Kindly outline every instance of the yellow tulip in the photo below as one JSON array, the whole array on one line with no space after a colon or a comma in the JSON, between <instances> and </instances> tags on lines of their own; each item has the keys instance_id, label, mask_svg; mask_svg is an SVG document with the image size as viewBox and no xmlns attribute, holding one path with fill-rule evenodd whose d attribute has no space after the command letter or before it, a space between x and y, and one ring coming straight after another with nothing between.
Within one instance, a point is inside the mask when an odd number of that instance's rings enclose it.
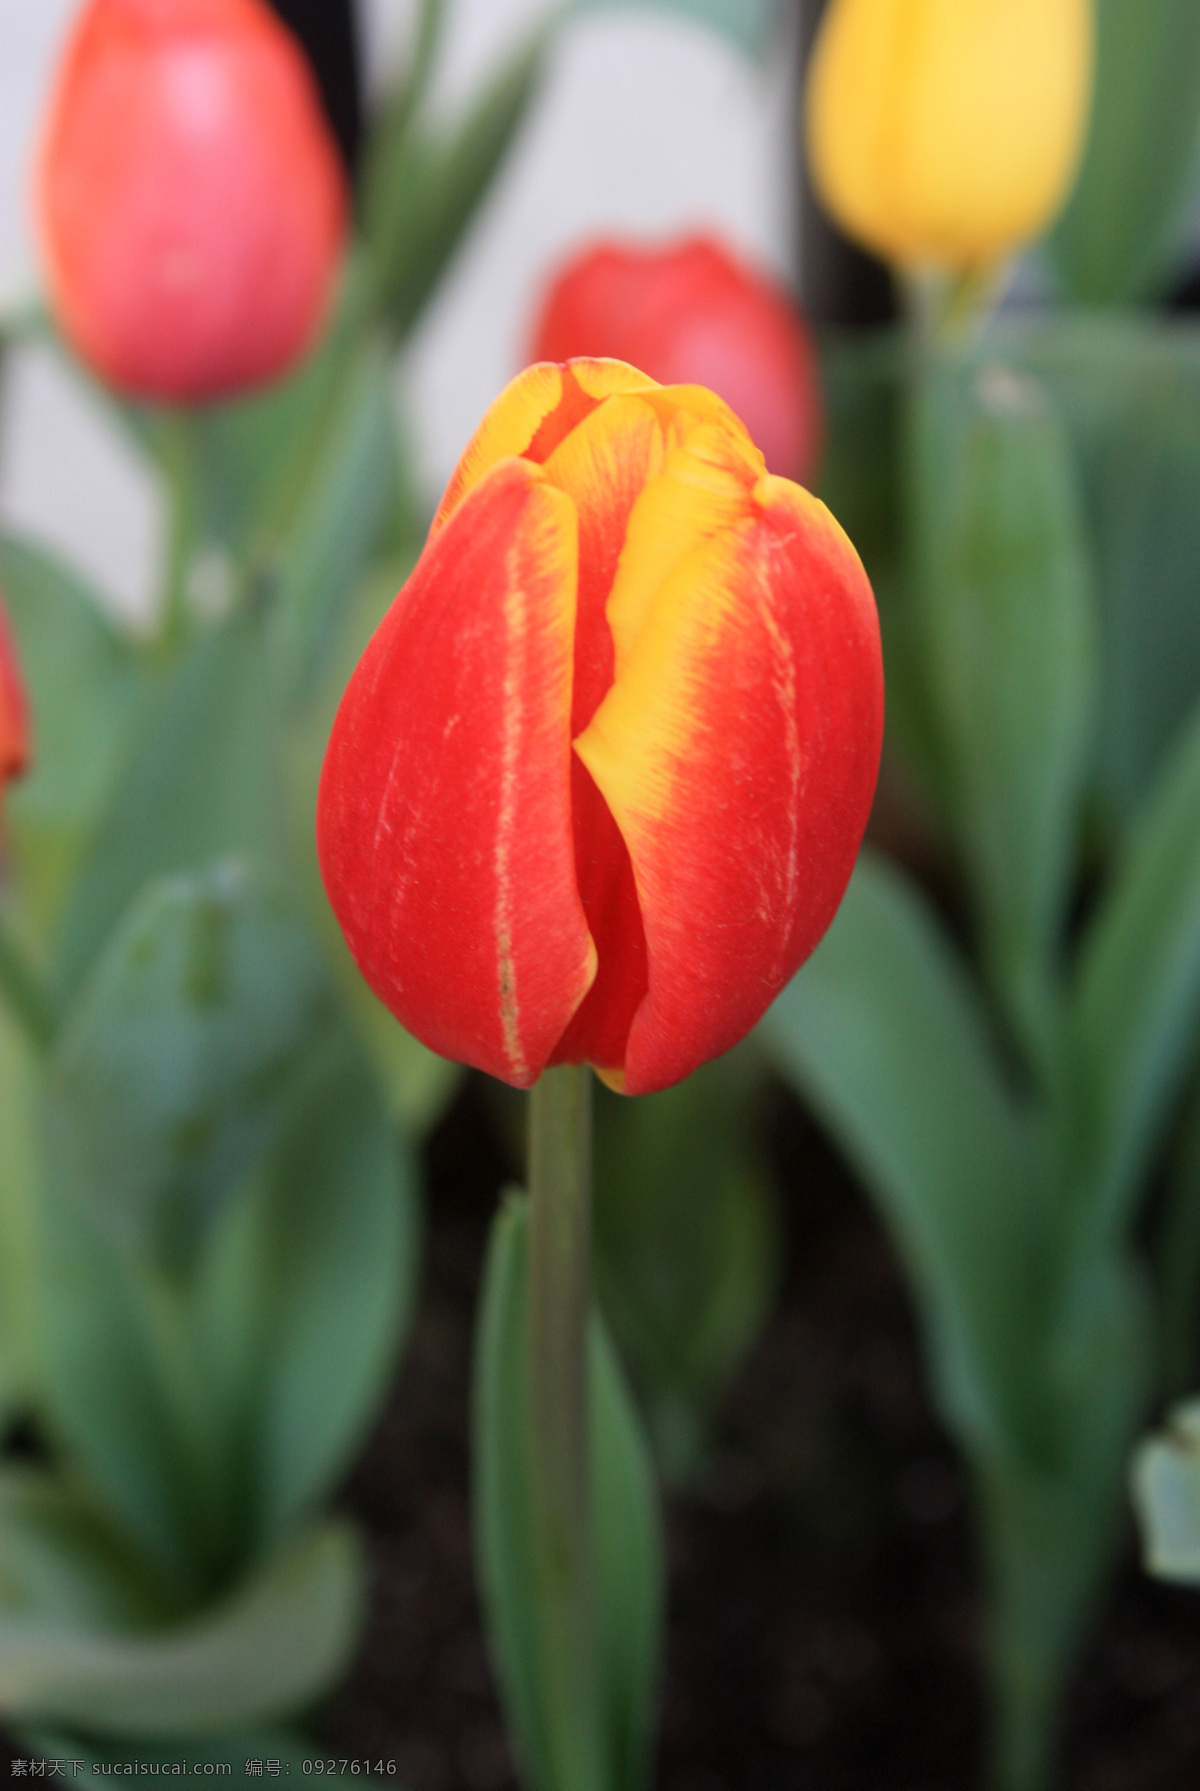
<instances>
[{"instance_id":1,"label":"yellow tulip","mask_svg":"<svg viewBox=\"0 0 1200 1791\"><path fill-rule=\"evenodd\" d=\"M815 186L831 214L848 234L891 261L908 266L932 265L963 272L985 269L1044 231L1068 196L1082 150L1090 106L1093 58L1092 0L830 0L811 60L806 99L807 148Z\"/></svg>"}]
</instances>

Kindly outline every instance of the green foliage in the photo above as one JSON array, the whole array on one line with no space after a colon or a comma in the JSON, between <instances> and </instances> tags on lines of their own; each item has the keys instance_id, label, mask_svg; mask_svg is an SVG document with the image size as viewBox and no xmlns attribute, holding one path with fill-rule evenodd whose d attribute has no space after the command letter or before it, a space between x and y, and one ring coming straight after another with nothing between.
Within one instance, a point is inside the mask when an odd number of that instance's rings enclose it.
<instances>
[{"instance_id":1,"label":"green foliage","mask_svg":"<svg viewBox=\"0 0 1200 1791\"><path fill-rule=\"evenodd\" d=\"M707 1066L670 1091L632 1101L605 1092L597 1097L595 1232L597 1282L601 1303L642 1399L659 1463L669 1479L686 1482L701 1466L710 1412L756 1339L777 1288L780 1221L773 1186L754 1144L756 1060L744 1052Z\"/></svg>"},{"instance_id":2,"label":"green foliage","mask_svg":"<svg viewBox=\"0 0 1200 1791\"><path fill-rule=\"evenodd\" d=\"M105 618L94 595L77 578L35 548L0 538L0 585L16 636L33 714L36 756L31 774L5 797L5 827L10 830L27 912L42 943L58 915L80 856L92 841L144 707L151 678L143 656Z\"/></svg>"},{"instance_id":3,"label":"green foliage","mask_svg":"<svg viewBox=\"0 0 1200 1791\"><path fill-rule=\"evenodd\" d=\"M1068 1159L1076 1178L1083 1209L1077 1215L1081 1233L1098 1244L1123 1231L1172 1107L1182 1090L1200 1029L1200 712L1164 770L1126 859L1080 944L1068 1044L1073 1061L1076 1098L1070 1116Z\"/></svg>"},{"instance_id":4,"label":"green foliage","mask_svg":"<svg viewBox=\"0 0 1200 1791\"><path fill-rule=\"evenodd\" d=\"M476 1347L473 1424L474 1510L477 1560L494 1658L524 1778L531 1791L555 1791L545 1689L555 1676L545 1654L548 1635L538 1597L540 1547L530 1477L528 1215L525 1197L511 1196L494 1223L485 1272ZM591 1488L596 1609L597 1689L601 1704L601 1758L587 1763L587 1777L604 1791L643 1791L648 1782L664 1599L662 1544L650 1465L634 1410L598 1314L593 1315L590 1346Z\"/></svg>"},{"instance_id":5,"label":"green foliage","mask_svg":"<svg viewBox=\"0 0 1200 1791\"><path fill-rule=\"evenodd\" d=\"M1088 773L1097 673L1090 571L1077 478L1057 415L1038 388L1003 367L942 361L919 382L912 402L907 460L913 566L911 591L944 806L970 881L983 957L1013 1031L1035 1062L1053 1052L1054 1015L1048 1003L1077 856L1081 799Z\"/></svg>"},{"instance_id":6,"label":"green foliage","mask_svg":"<svg viewBox=\"0 0 1200 1791\"><path fill-rule=\"evenodd\" d=\"M410 91L403 87L390 103L370 141L364 163L360 214L382 306L392 329L401 339L410 331L492 183L524 119L542 73L546 53L556 18L539 27L490 81L462 119L447 132L414 115Z\"/></svg>"},{"instance_id":7,"label":"green foliage","mask_svg":"<svg viewBox=\"0 0 1200 1791\"><path fill-rule=\"evenodd\" d=\"M1004 332L1004 352L1046 384L1065 420L1083 483L1102 646L1101 722L1096 741L1094 778L1106 828L1117 833L1129 824L1157 768L1200 697L1200 368L1200 333L1193 324L1153 322L1125 317L1049 317Z\"/></svg>"},{"instance_id":8,"label":"green foliage","mask_svg":"<svg viewBox=\"0 0 1200 1791\"><path fill-rule=\"evenodd\" d=\"M812 1100L878 1200L917 1289L938 1401L973 1466L990 1588L989 1663L997 1712L993 1770L997 1785L1023 1791L1046 1780L1055 1701L1113 1544L1126 1454L1150 1389L1155 1323L1134 1241L1136 1209L1188 1078L1200 1025L1200 717L1187 553L1195 516L1184 495L1195 476L1180 405L1156 401L1169 383L1190 389L1192 333L1050 323L1013 324L976 349L927 343L908 380L902 527L897 530L881 474L861 489L864 514L878 516L880 549L900 568L884 643L898 658L903 740L935 800L958 865L977 948L977 974L961 958L940 916L899 873L864 855L833 928L761 1029L786 1076ZM1100 791L1110 826L1087 912L1072 925L1087 804ZM887 357L878 341L864 356L858 402L841 410L845 448L883 399L873 382ZM1194 1233L1184 1176L1170 1236ZM1132 466L1133 419L1149 433Z\"/></svg>"},{"instance_id":9,"label":"green foliage","mask_svg":"<svg viewBox=\"0 0 1200 1791\"><path fill-rule=\"evenodd\" d=\"M1069 298L1087 303L1124 303L1147 295L1168 278L1172 228L1177 225L1200 141L1200 15L1190 0L1096 0L1097 62L1092 121L1083 163L1074 192L1050 244Z\"/></svg>"},{"instance_id":10,"label":"green foliage","mask_svg":"<svg viewBox=\"0 0 1200 1791\"><path fill-rule=\"evenodd\" d=\"M276 1719L306 1705L344 1670L354 1640L364 1592L357 1541L344 1525L327 1524L303 1533L210 1608L177 1622L148 1624L146 1611L130 1612L130 1590L137 1582L103 1533L57 1491L19 1482L0 1487L4 1524L5 1609L0 1619L0 1711L8 1722L62 1724L89 1734L162 1740L209 1736Z\"/></svg>"},{"instance_id":11,"label":"green foliage","mask_svg":"<svg viewBox=\"0 0 1200 1791\"><path fill-rule=\"evenodd\" d=\"M280 1094L333 1016L323 968L307 936L277 900L234 861L201 878L171 878L148 886L98 963L58 1040L49 1073L50 1174L91 1202L101 1220L152 1261L173 1266L187 1265L212 1219L218 1199L271 1140L283 1119Z\"/></svg>"},{"instance_id":12,"label":"green foliage","mask_svg":"<svg viewBox=\"0 0 1200 1791\"><path fill-rule=\"evenodd\" d=\"M415 1249L412 1172L356 1055L331 1019L332 992L294 919L244 871L225 867L152 887L105 953L49 1064L50 1181L44 1191L45 1323L51 1419L123 1532L184 1596L205 1591L299 1519L326 1487L377 1401L411 1300Z\"/></svg>"}]
</instances>

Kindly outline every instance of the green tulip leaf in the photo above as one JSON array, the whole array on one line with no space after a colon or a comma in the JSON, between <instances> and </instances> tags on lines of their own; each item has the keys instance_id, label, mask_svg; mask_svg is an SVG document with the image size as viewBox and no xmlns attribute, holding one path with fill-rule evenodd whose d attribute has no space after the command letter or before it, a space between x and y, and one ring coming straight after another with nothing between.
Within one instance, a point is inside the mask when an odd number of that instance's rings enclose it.
<instances>
[{"instance_id":1,"label":"green tulip leaf","mask_svg":"<svg viewBox=\"0 0 1200 1791\"><path fill-rule=\"evenodd\" d=\"M162 879L146 891L102 957L62 1032L48 1076L52 1173L127 1237L133 1247L169 1262L190 1257L222 1197L279 1128L282 1098L303 1056L330 1022L330 992L320 960L307 934L276 895L234 860L195 876Z\"/></svg>"},{"instance_id":2,"label":"green tulip leaf","mask_svg":"<svg viewBox=\"0 0 1200 1791\"><path fill-rule=\"evenodd\" d=\"M1200 1400L1190 1400L1171 1409L1164 1432L1143 1442L1134 1457L1131 1474L1133 1499L1141 1529L1146 1570L1158 1577L1191 1585L1200 1585Z\"/></svg>"},{"instance_id":3,"label":"green tulip leaf","mask_svg":"<svg viewBox=\"0 0 1200 1791\"><path fill-rule=\"evenodd\" d=\"M400 455L384 344L369 336L349 365L299 499L284 526L280 526L279 599L274 615L276 648L285 687L292 698L308 693L321 665L336 646L342 612L384 539L398 528L404 533L416 529L412 502L402 490Z\"/></svg>"},{"instance_id":4,"label":"green tulip leaf","mask_svg":"<svg viewBox=\"0 0 1200 1791\"><path fill-rule=\"evenodd\" d=\"M213 1249L200 1294L211 1360L226 1365L229 1409L249 1412L246 1438L252 1547L272 1545L327 1492L342 1473L387 1390L415 1299L421 1233L415 1164L387 1117L357 1051L341 1033L317 1049L294 1090L277 1146Z\"/></svg>"},{"instance_id":5,"label":"green tulip leaf","mask_svg":"<svg viewBox=\"0 0 1200 1791\"><path fill-rule=\"evenodd\" d=\"M1008 1089L985 1018L964 967L919 893L899 873L864 851L834 924L811 959L776 1002L756 1034L782 1074L823 1119L876 1198L921 1298L936 1385L943 1409L958 1433L993 1452L1010 1447L1027 1422L1028 1355L1039 1348L1038 1286L1043 1175L1026 1119Z\"/></svg>"},{"instance_id":6,"label":"green tulip leaf","mask_svg":"<svg viewBox=\"0 0 1200 1791\"><path fill-rule=\"evenodd\" d=\"M1144 1181L1146 1166L1184 1084L1200 1029L1200 711L1159 778L1153 797L1081 942L1071 1008L1069 1041L1074 1080L1067 1158L1076 1189L1077 1221L1092 1241L1118 1234Z\"/></svg>"},{"instance_id":7,"label":"green tulip leaf","mask_svg":"<svg viewBox=\"0 0 1200 1791\"><path fill-rule=\"evenodd\" d=\"M550 1791L551 1743L545 1690L552 1676L537 1610L535 1520L529 1474L530 1423L527 1282L528 1214L525 1198L510 1197L495 1221L486 1265L476 1350L473 1417L474 1507L477 1557L494 1658L520 1760L531 1787ZM664 1597L662 1543L651 1470L633 1408L598 1315L594 1315L590 1350L591 1492L601 1758L589 1760L580 1772L605 1791L642 1791L648 1782Z\"/></svg>"},{"instance_id":8,"label":"green tulip leaf","mask_svg":"<svg viewBox=\"0 0 1200 1791\"><path fill-rule=\"evenodd\" d=\"M20 1619L77 1629L134 1628L178 1615L142 1562L125 1546L81 1488L67 1485L38 1468L10 1467L0 1469L0 1623Z\"/></svg>"},{"instance_id":9,"label":"green tulip leaf","mask_svg":"<svg viewBox=\"0 0 1200 1791\"><path fill-rule=\"evenodd\" d=\"M1106 821L1118 830L1128 824L1200 694L1200 332L1191 325L1074 319L1025 332L1015 351L1043 373L1068 421L1084 479L1103 642L1104 688L1097 768Z\"/></svg>"},{"instance_id":10,"label":"green tulip leaf","mask_svg":"<svg viewBox=\"0 0 1200 1791\"><path fill-rule=\"evenodd\" d=\"M332 1023L325 975L305 933L245 871L229 868L153 886L103 961L51 1069L51 1173L45 1190L46 1330L52 1418L121 1529L182 1593L210 1587L295 1524L335 1479L382 1397L412 1301L418 1245L414 1168L354 1048ZM199 970L205 1002L193 1010Z\"/></svg>"},{"instance_id":11,"label":"green tulip leaf","mask_svg":"<svg viewBox=\"0 0 1200 1791\"><path fill-rule=\"evenodd\" d=\"M1190 0L1096 0L1097 58L1092 120L1083 164L1071 198L1049 245L1070 298L1087 303L1123 303L1143 297L1168 278L1172 228L1177 225L1200 143L1200 13Z\"/></svg>"},{"instance_id":12,"label":"green tulip leaf","mask_svg":"<svg viewBox=\"0 0 1200 1791\"><path fill-rule=\"evenodd\" d=\"M361 1553L356 1535L342 1523L330 1523L303 1533L212 1607L174 1623L125 1628L74 1623L34 1612L0 1612L0 1714L7 1723L63 1725L96 1735L172 1742L181 1736L206 1737L277 1720L307 1706L335 1682L348 1665L361 1622L364 1592Z\"/></svg>"},{"instance_id":13,"label":"green tulip leaf","mask_svg":"<svg viewBox=\"0 0 1200 1791\"><path fill-rule=\"evenodd\" d=\"M38 1342L40 1263L37 1237L41 1086L39 1068L29 1043L7 1016L0 1010L0 1424L4 1423L20 1400L34 1397L40 1368Z\"/></svg>"},{"instance_id":14,"label":"green tulip leaf","mask_svg":"<svg viewBox=\"0 0 1200 1791\"><path fill-rule=\"evenodd\" d=\"M70 876L104 814L146 700L147 672L133 645L108 622L96 597L77 578L38 549L0 537L0 591L13 625L31 709L34 763L28 776L5 793L5 831L11 838L24 912L39 942L45 944L58 918Z\"/></svg>"},{"instance_id":15,"label":"green tulip leaf","mask_svg":"<svg viewBox=\"0 0 1200 1791\"><path fill-rule=\"evenodd\" d=\"M750 1107L754 1090L745 1053L706 1066L670 1091L632 1101L597 1091L594 1228L597 1284L603 1309L644 1403L662 1470L676 1480L695 1472L710 1409L733 1377L762 1328L778 1284L780 1219L772 1183L751 1142Z\"/></svg>"},{"instance_id":16,"label":"green tulip leaf","mask_svg":"<svg viewBox=\"0 0 1200 1791\"><path fill-rule=\"evenodd\" d=\"M910 496L922 654L942 756L942 783L971 881L985 963L1015 1032L1036 1062L1053 1053L1053 990L1076 863L1098 682L1096 634L1081 497L1065 434L1051 405L1033 382L996 365L982 369L944 363L920 385L913 403Z\"/></svg>"},{"instance_id":17,"label":"green tulip leaf","mask_svg":"<svg viewBox=\"0 0 1200 1791\"><path fill-rule=\"evenodd\" d=\"M73 992L135 898L150 880L168 873L190 871L211 860L240 854L258 860L278 861L284 848L274 756L277 725L261 615L253 610L202 636L164 680L151 714L140 732L106 817L74 884L59 940L59 969L66 992Z\"/></svg>"},{"instance_id":18,"label":"green tulip leaf","mask_svg":"<svg viewBox=\"0 0 1200 1791\"><path fill-rule=\"evenodd\" d=\"M366 148L361 201L363 226L388 320L400 339L407 335L437 285L513 143L540 82L546 50L557 20L540 25L499 70L452 131L441 131L421 120L384 115ZM407 110L403 96L393 103Z\"/></svg>"}]
</instances>

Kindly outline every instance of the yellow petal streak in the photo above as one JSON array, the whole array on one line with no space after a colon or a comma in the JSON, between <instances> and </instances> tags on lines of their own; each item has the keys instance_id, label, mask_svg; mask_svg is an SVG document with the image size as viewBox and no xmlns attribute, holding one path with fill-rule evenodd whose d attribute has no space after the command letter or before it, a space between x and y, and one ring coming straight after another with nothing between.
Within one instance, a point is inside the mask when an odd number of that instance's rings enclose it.
<instances>
[{"instance_id":1,"label":"yellow petal streak","mask_svg":"<svg viewBox=\"0 0 1200 1791\"><path fill-rule=\"evenodd\" d=\"M698 717L711 713L710 704L699 700L700 690L719 662L718 644L735 617L742 598L738 542L727 534L703 540L682 558L652 596L641 630L626 651L625 663L588 727L575 741L575 748L609 805L637 865L636 837L653 828L671 807L673 769L697 758L693 740ZM742 493L742 516L749 508Z\"/></svg>"},{"instance_id":2,"label":"yellow petal streak","mask_svg":"<svg viewBox=\"0 0 1200 1791\"><path fill-rule=\"evenodd\" d=\"M612 396L650 390L659 391L663 389L651 377L624 362L610 358L580 358L569 363L580 388L593 398L602 399Z\"/></svg>"},{"instance_id":3,"label":"yellow petal streak","mask_svg":"<svg viewBox=\"0 0 1200 1791\"><path fill-rule=\"evenodd\" d=\"M498 461L523 454L543 420L557 407L563 393L562 377L557 364L543 362L528 367L509 383L489 408L459 460L434 517L431 534L442 526L464 497Z\"/></svg>"},{"instance_id":4,"label":"yellow petal streak","mask_svg":"<svg viewBox=\"0 0 1200 1791\"><path fill-rule=\"evenodd\" d=\"M529 823L528 806L522 807L522 780L532 736L545 727L547 717L570 714L571 652L560 656L560 685L531 692L528 674L531 616L524 580L526 566L534 566L547 584L565 593L561 614L565 644L573 634L578 567L578 534L575 508L567 496L539 478L532 494L526 528L510 548L508 574L503 587L503 652L504 674L500 740L500 787L494 846L494 924L499 998L505 1054L513 1082L525 1086L531 1078L522 1045L521 984L514 941L521 925L521 907L539 892L527 889L519 872L523 849L522 829ZM586 959L574 1006L578 1006L597 974L597 952L589 934Z\"/></svg>"},{"instance_id":5,"label":"yellow petal streak","mask_svg":"<svg viewBox=\"0 0 1200 1791\"><path fill-rule=\"evenodd\" d=\"M617 679L623 679L635 648L647 624L650 611L664 585L702 545L732 527L749 513L751 487L764 472L760 455L755 463L737 437L713 423L691 424L682 443L672 448L661 476L651 480L634 506L607 609L614 640Z\"/></svg>"}]
</instances>

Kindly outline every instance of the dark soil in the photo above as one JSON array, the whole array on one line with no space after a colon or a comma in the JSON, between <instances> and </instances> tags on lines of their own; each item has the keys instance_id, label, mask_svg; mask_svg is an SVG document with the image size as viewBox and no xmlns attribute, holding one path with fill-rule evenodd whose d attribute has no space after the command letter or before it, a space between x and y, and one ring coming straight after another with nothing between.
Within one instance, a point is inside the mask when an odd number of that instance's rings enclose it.
<instances>
[{"instance_id":1,"label":"dark soil","mask_svg":"<svg viewBox=\"0 0 1200 1791\"><path fill-rule=\"evenodd\" d=\"M717 1448L701 1491L669 1502L670 1613L658 1791L953 1791L979 1783L983 1732L978 1603L963 1471L927 1403L913 1314L887 1240L870 1209L814 1127L781 1095L771 1138L791 1237L787 1275L778 1311L720 1413ZM514 1783L480 1630L470 1554L465 1427L474 1301L496 1189L513 1171L495 1143L479 1088L470 1084L431 1144L428 1254L422 1305L394 1397L344 1498L368 1533L374 1572L372 1618L354 1678L323 1716L322 1737L338 1754L392 1758L411 1791L500 1791ZM1139 1573L1130 1536L1119 1579L1073 1687L1064 1746L1065 1791L1195 1791L1200 1785L1200 1595L1158 1585Z\"/></svg>"}]
</instances>

